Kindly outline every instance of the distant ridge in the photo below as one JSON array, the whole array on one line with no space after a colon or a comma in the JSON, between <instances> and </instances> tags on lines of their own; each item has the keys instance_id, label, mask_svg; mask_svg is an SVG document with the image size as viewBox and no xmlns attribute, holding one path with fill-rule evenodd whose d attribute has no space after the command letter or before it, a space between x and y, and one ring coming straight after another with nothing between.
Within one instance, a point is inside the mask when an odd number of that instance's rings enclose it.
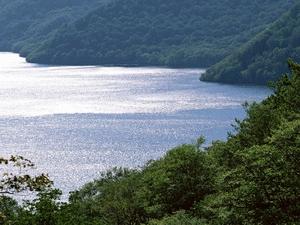
<instances>
[{"instance_id":1,"label":"distant ridge","mask_svg":"<svg viewBox=\"0 0 300 225\"><path fill-rule=\"evenodd\" d=\"M237 47L244 43L293 6L293 0L259 0L255 1L243 0L234 1L230 0L150 0L114 0L104 7L100 7L86 16L64 27L53 35L47 37L40 43L25 51L21 50L29 62L71 65L95 65L120 64L146 66L195 67L207 67L219 61L229 54Z\"/></svg>"},{"instance_id":2,"label":"distant ridge","mask_svg":"<svg viewBox=\"0 0 300 225\"><path fill-rule=\"evenodd\" d=\"M289 12L285 14L279 19L240 48L232 54L220 62L208 69L206 73L202 75L201 80L206 81L233 83L244 83L265 84L269 81L277 80L282 73L286 73L288 69L286 62L289 57L296 61L300 62L300 4L296 4Z\"/></svg>"},{"instance_id":3,"label":"distant ridge","mask_svg":"<svg viewBox=\"0 0 300 225\"><path fill-rule=\"evenodd\" d=\"M109 0L0 0L0 51L14 51L18 52L22 51L24 54L29 51L40 42L51 36L66 23L70 23L84 16L93 9L100 6L100 3L108 1Z\"/></svg>"}]
</instances>

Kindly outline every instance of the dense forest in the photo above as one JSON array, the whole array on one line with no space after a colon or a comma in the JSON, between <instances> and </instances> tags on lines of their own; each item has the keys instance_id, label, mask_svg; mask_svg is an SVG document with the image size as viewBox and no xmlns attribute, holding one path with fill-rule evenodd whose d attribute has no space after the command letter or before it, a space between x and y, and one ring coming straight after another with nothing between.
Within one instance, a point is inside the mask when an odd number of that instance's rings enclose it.
<instances>
[{"instance_id":1,"label":"dense forest","mask_svg":"<svg viewBox=\"0 0 300 225\"><path fill-rule=\"evenodd\" d=\"M99 65L158 66L181 67L210 67L206 73L200 78L204 81L212 81L230 83L246 83L265 84L269 81L278 79L277 75L288 71L285 61L289 58L300 61L300 21L299 17L300 5L293 6L296 0L261 0L255 1L237 0L233 1L225 0L208 2L204 0L155 0L151 1L141 0L81 0L0 0L0 51L11 51L18 52L30 62L53 64L62 64L81 65L92 64Z\"/></svg>"},{"instance_id":2,"label":"dense forest","mask_svg":"<svg viewBox=\"0 0 300 225\"><path fill-rule=\"evenodd\" d=\"M27 60L31 62L54 64L98 64L147 65L159 65L177 67L206 67L222 59L234 49L244 43L293 6L294 0L260 0L256 1L238 0L187 0L183 1L177 0L125 0L115 0L97 9L73 23L68 24L42 42L30 47L30 52L26 46L20 50L22 54L27 56Z\"/></svg>"},{"instance_id":3,"label":"dense forest","mask_svg":"<svg viewBox=\"0 0 300 225\"><path fill-rule=\"evenodd\" d=\"M278 74L283 73L288 71L288 68L284 62L289 58L300 61L300 3L271 25L229 56L209 69L201 78L203 81L212 81L232 83L248 83L265 84L269 81L275 80L279 78Z\"/></svg>"},{"instance_id":4,"label":"dense forest","mask_svg":"<svg viewBox=\"0 0 300 225\"><path fill-rule=\"evenodd\" d=\"M0 0L0 51L22 51L27 52L38 42L40 42L52 35L54 31L60 28L63 24L72 22L77 19L86 15L92 8L100 6L100 3L108 1L106 0L45 0Z\"/></svg>"},{"instance_id":5,"label":"dense forest","mask_svg":"<svg viewBox=\"0 0 300 225\"><path fill-rule=\"evenodd\" d=\"M235 130L225 142L215 141L210 147L202 148L204 140L201 136L195 144L183 145L171 150L159 160L151 161L141 169L114 169L103 174L100 179L86 185L80 190L71 193L69 203L60 203L56 201L61 194L59 190L49 188L49 182L45 177L33 180L27 177L0 180L0 194L6 188L15 189L25 187L40 187L35 182L42 180L39 184L47 183L46 188L39 188L37 199L20 207L12 198L0 196L0 223L7 225L134 225L142 224L157 225L292 225L300 224L300 65L289 61L290 75L285 75L276 83L272 87L274 91L272 95L260 103L244 104L248 116L242 121L235 121ZM14 164L16 159L6 160L0 158L0 164L7 165L11 160Z\"/></svg>"}]
</instances>

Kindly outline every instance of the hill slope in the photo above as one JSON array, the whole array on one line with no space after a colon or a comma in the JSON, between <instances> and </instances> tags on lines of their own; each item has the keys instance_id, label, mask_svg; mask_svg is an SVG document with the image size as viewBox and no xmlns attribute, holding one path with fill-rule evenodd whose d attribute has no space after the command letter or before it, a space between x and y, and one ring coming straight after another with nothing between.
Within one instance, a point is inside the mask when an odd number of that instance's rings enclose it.
<instances>
[{"instance_id":1,"label":"hill slope","mask_svg":"<svg viewBox=\"0 0 300 225\"><path fill-rule=\"evenodd\" d=\"M210 68L201 78L203 81L214 81L232 83L251 83L264 84L271 80L275 80L279 78L278 74L281 74L287 72L288 68L285 63L288 58L292 58L297 61L300 61L300 3L292 9L269 27L240 48L231 55Z\"/></svg>"},{"instance_id":2,"label":"hill slope","mask_svg":"<svg viewBox=\"0 0 300 225\"><path fill-rule=\"evenodd\" d=\"M104 7L99 8L85 17L68 26L29 53L27 57L27 61L34 62L56 64L118 64L141 65L164 65L176 67L191 67L208 66L220 60L236 47L245 42L264 28L292 6L294 0L259 0L255 1L241 0L213 0L209 1L205 0L151 0L116 0Z\"/></svg>"},{"instance_id":3,"label":"hill slope","mask_svg":"<svg viewBox=\"0 0 300 225\"><path fill-rule=\"evenodd\" d=\"M3 51L12 51L10 50L20 51L23 46L27 46L27 48L32 44L36 44L36 42L44 39L45 37L65 23L69 23L85 15L94 7L99 5L99 2L102 2L106 0L0 0L0 50Z\"/></svg>"}]
</instances>

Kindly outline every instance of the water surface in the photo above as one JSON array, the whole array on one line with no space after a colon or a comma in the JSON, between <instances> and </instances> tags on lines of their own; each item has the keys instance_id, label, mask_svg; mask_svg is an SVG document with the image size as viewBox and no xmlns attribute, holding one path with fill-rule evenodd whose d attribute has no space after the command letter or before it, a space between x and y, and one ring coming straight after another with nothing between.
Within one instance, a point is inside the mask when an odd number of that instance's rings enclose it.
<instances>
[{"instance_id":1,"label":"water surface","mask_svg":"<svg viewBox=\"0 0 300 225\"><path fill-rule=\"evenodd\" d=\"M200 82L199 77L203 70L199 69L134 68L83 66L76 67L64 66L45 66L26 63L24 59L15 54L9 53L0 53L0 153L5 155L14 154L20 154L33 160L37 165L37 171L47 172L55 182L56 186L67 192L75 189L97 177L101 171L116 166L136 167L142 165L148 160L160 157L169 149L183 143L193 143L199 135L205 135L208 143L215 139L225 139L231 128L234 118L244 118L244 112L240 104L246 101L260 101L271 93L267 88L251 86L234 86Z\"/></svg>"}]
</instances>

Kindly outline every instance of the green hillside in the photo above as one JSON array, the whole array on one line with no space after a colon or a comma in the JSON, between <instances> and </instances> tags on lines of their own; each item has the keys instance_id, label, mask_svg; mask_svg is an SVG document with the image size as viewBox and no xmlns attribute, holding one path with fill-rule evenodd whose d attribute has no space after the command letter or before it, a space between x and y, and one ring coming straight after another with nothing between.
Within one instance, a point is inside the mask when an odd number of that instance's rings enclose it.
<instances>
[{"instance_id":1,"label":"green hillside","mask_svg":"<svg viewBox=\"0 0 300 225\"><path fill-rule=\"evenodd\" d=\"M53 36L44 41L42 45L35 46L33 50L28 53L27 60L31 62L58 64L116 64L139 65L160 65L176 67L202 67L212 65L226 56L234 49L244 43L276 19L291 7L294 1L290 0L259 0L255 1L241 0L182 0L115 0L106 6L99 8L85 17L69 25Z\"/></svg>"},{"instance_id":2,"label":"green hillside","mask_svg":"<svg viewBox=\"0 0 300 225\"><path fill-rule=\"evenodd\" d=\"M285 61L290 58L300 62L300 3L291 10L262 32L257 35L247 43L225 59L213 66L201 77L202 80L207 81L213 81L231 83L248 83L265 84L269 81L277 80L280 77L277 75L288 71Z\"/></svg>"},{"instance_id":3,"label":"green hillside","mask_svg":"<svg viewBox=\"0 0 300 225\"><path fill-rule=\"evenodd\" d=\"M64 24L69 23L85 15L93 8L99 5L99 2L103 2L105 0L28 0L0 0L0 51L21 51L21 47L25 47L22 51L29 51L33 45L36 45L38 41L43 41L47 35L49 35Z\"/></svg>"}]
</instances>

